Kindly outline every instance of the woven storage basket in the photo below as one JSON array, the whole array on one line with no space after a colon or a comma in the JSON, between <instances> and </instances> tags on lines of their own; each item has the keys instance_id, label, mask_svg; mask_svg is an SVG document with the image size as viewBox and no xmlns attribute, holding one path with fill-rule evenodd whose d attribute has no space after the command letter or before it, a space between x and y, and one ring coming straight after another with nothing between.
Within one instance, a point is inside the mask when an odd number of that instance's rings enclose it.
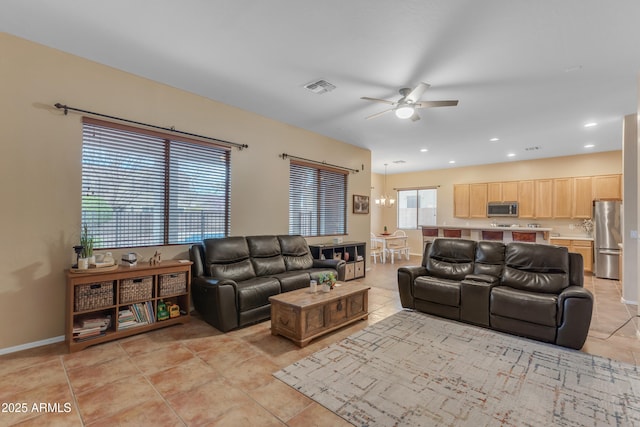
<instances>
[{"instance_id":1,"label":"woven storage basket","mask_svg":"<svg viewBox=\"0 0 640 427\"><path fill-rule=\"evenodd\" d=\"M114 285L113 281L107 281L75 286L74 305L76 312L101 308L111 306L114 304Z\"/></svg>"},{"instance_id":2,"label":"woven storage basket","mask_svg":"<svg viewBox=\"0 0 640 427\"><path fill-rule=\"evenodd\" d=\"M153 276L147 276L138 278L126 279L121 280L120 285L120 304L124 304L136 301L148 300L152 298L153 280Z\"/></svg>"},{"instance_id":3,"label":"woven storage basket","mask_svg":"<svg viewBox=\"0 0 640 427\"><path fill-rule=\"evenodd\" d=\"M159 290L160 296L164 296L180 294L186 292L186 273L178 273L164 274L159 276Z\"/></svg>"}]
</instances>

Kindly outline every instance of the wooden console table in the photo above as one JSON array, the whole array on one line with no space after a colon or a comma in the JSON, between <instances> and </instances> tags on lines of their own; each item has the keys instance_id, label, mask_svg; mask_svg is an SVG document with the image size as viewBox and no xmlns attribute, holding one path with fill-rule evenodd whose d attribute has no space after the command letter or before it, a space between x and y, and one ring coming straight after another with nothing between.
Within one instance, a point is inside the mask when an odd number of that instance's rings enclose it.
<instances>
[{"instance_id":1,"label":"wooden console table","mask_svg":"<svg viewBox=\"0 0 640 427\"><path fill-rule=\"evenodd\" d=\"M318 291L312 294L308 287L270 297L271 307L271 335L281 335L290 339L300 347L304 347L313 339L321 336L348 324L368 318L368 294L369 286L358 284L350 284L342 283L329 292Z\"/></svg>"},{"instance_id":2,"label":"wooden console table","mask_svg":"<svg viewBox=\"0 0 640 427\"><path fill-rule=\"evenodd\" d=\"M153 266L146 264L133 267L120 266L102 269L78 270L67 270L65 336L67 345L70 352L78 351L89 346L179 323L187 323L190 319L190 303L191 261L168 260ZM165 320L159 320L157 310L159 301L179 306L172 312L173 316ZM147 322L121 321L129 311L137 311L139 315L146 316ZM95 330L90 326L104 319L110 319L109 326L104 330Z\"/></svg>"}]
</instances>

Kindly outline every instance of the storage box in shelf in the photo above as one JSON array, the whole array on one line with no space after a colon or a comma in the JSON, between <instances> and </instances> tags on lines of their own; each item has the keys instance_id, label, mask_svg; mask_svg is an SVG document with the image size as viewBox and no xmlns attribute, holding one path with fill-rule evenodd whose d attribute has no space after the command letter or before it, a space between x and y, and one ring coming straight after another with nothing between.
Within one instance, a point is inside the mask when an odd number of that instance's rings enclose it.
<instances>
[{"instance_id":1,"label":"storage box in shelf","mask_svg":"<svg viewBox=\"0 0 640 427\"><path fill-rule=\"evenodd\" d=\"M136 301L150 300L152 298L153 282L153 276L147 276L145 277L126 279L121 280L119 289L120 295L120 304L124 304Z\"/></svg>"},{"instance_id":2,"label":"storage box in shelf","mask_svg":"<svg viewBox=\"0 0 640 427\"><path fill-rule=\"evenodd\" d=\"M185 293L186 291L186 273L172 273L170 274L163 274L158 276L159 280L159 296L161 297Z\"/></svg>"},{"instance_id":3,"label":"storage box in shelf","mask_svg":"<svg viewBox=\"0 0 640 427\"><path fill-rule=\"evenodd\" d=\"M97 309L114 305L114 285L113 281L102 281L104 282L99 282L76 286L74 292L74 311L78 312Z\"/></svg>"}]
</instances>

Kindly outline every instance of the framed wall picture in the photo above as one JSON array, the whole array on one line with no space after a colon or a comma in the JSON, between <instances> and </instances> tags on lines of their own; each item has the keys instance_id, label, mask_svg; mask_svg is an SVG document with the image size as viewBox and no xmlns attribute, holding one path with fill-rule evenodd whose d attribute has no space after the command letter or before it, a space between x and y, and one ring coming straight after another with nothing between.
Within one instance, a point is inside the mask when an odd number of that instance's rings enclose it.
<instances>
[{"instance_id":1,"label":"framed wall picture","mask_svg":"<svg viewBox=\"0 0 640 427\"><path fill-rule=\"evenodd\" d=\"M359 195L353 194L353 214L369 214L369 196Z\"/></svg>"}]
</instances>

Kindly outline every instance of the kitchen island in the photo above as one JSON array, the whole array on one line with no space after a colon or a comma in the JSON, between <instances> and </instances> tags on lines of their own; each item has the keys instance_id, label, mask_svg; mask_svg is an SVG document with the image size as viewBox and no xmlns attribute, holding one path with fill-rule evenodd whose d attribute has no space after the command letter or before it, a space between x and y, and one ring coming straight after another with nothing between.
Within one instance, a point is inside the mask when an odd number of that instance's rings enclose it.
<instances>
[{"instance_id":1,"label":"kitchen island","mask_svg":"<svg viewBox=\"0 0 640 427\"><path fill-rule=\"evenodd\" d=\"M460 237L465 239L476 240L500 240L506 242L514 241L514 234L521 233L535 233L534 242L539 243L550 244L550 232L553 228L523 226L508 224L468 225L443 224L432 226L421 226L423 230L423 236L430 234L427 230L433 230L437 229L437 237L446 237L451 234L451 230L460 230Z\"/></svg>"}]
</instances>

